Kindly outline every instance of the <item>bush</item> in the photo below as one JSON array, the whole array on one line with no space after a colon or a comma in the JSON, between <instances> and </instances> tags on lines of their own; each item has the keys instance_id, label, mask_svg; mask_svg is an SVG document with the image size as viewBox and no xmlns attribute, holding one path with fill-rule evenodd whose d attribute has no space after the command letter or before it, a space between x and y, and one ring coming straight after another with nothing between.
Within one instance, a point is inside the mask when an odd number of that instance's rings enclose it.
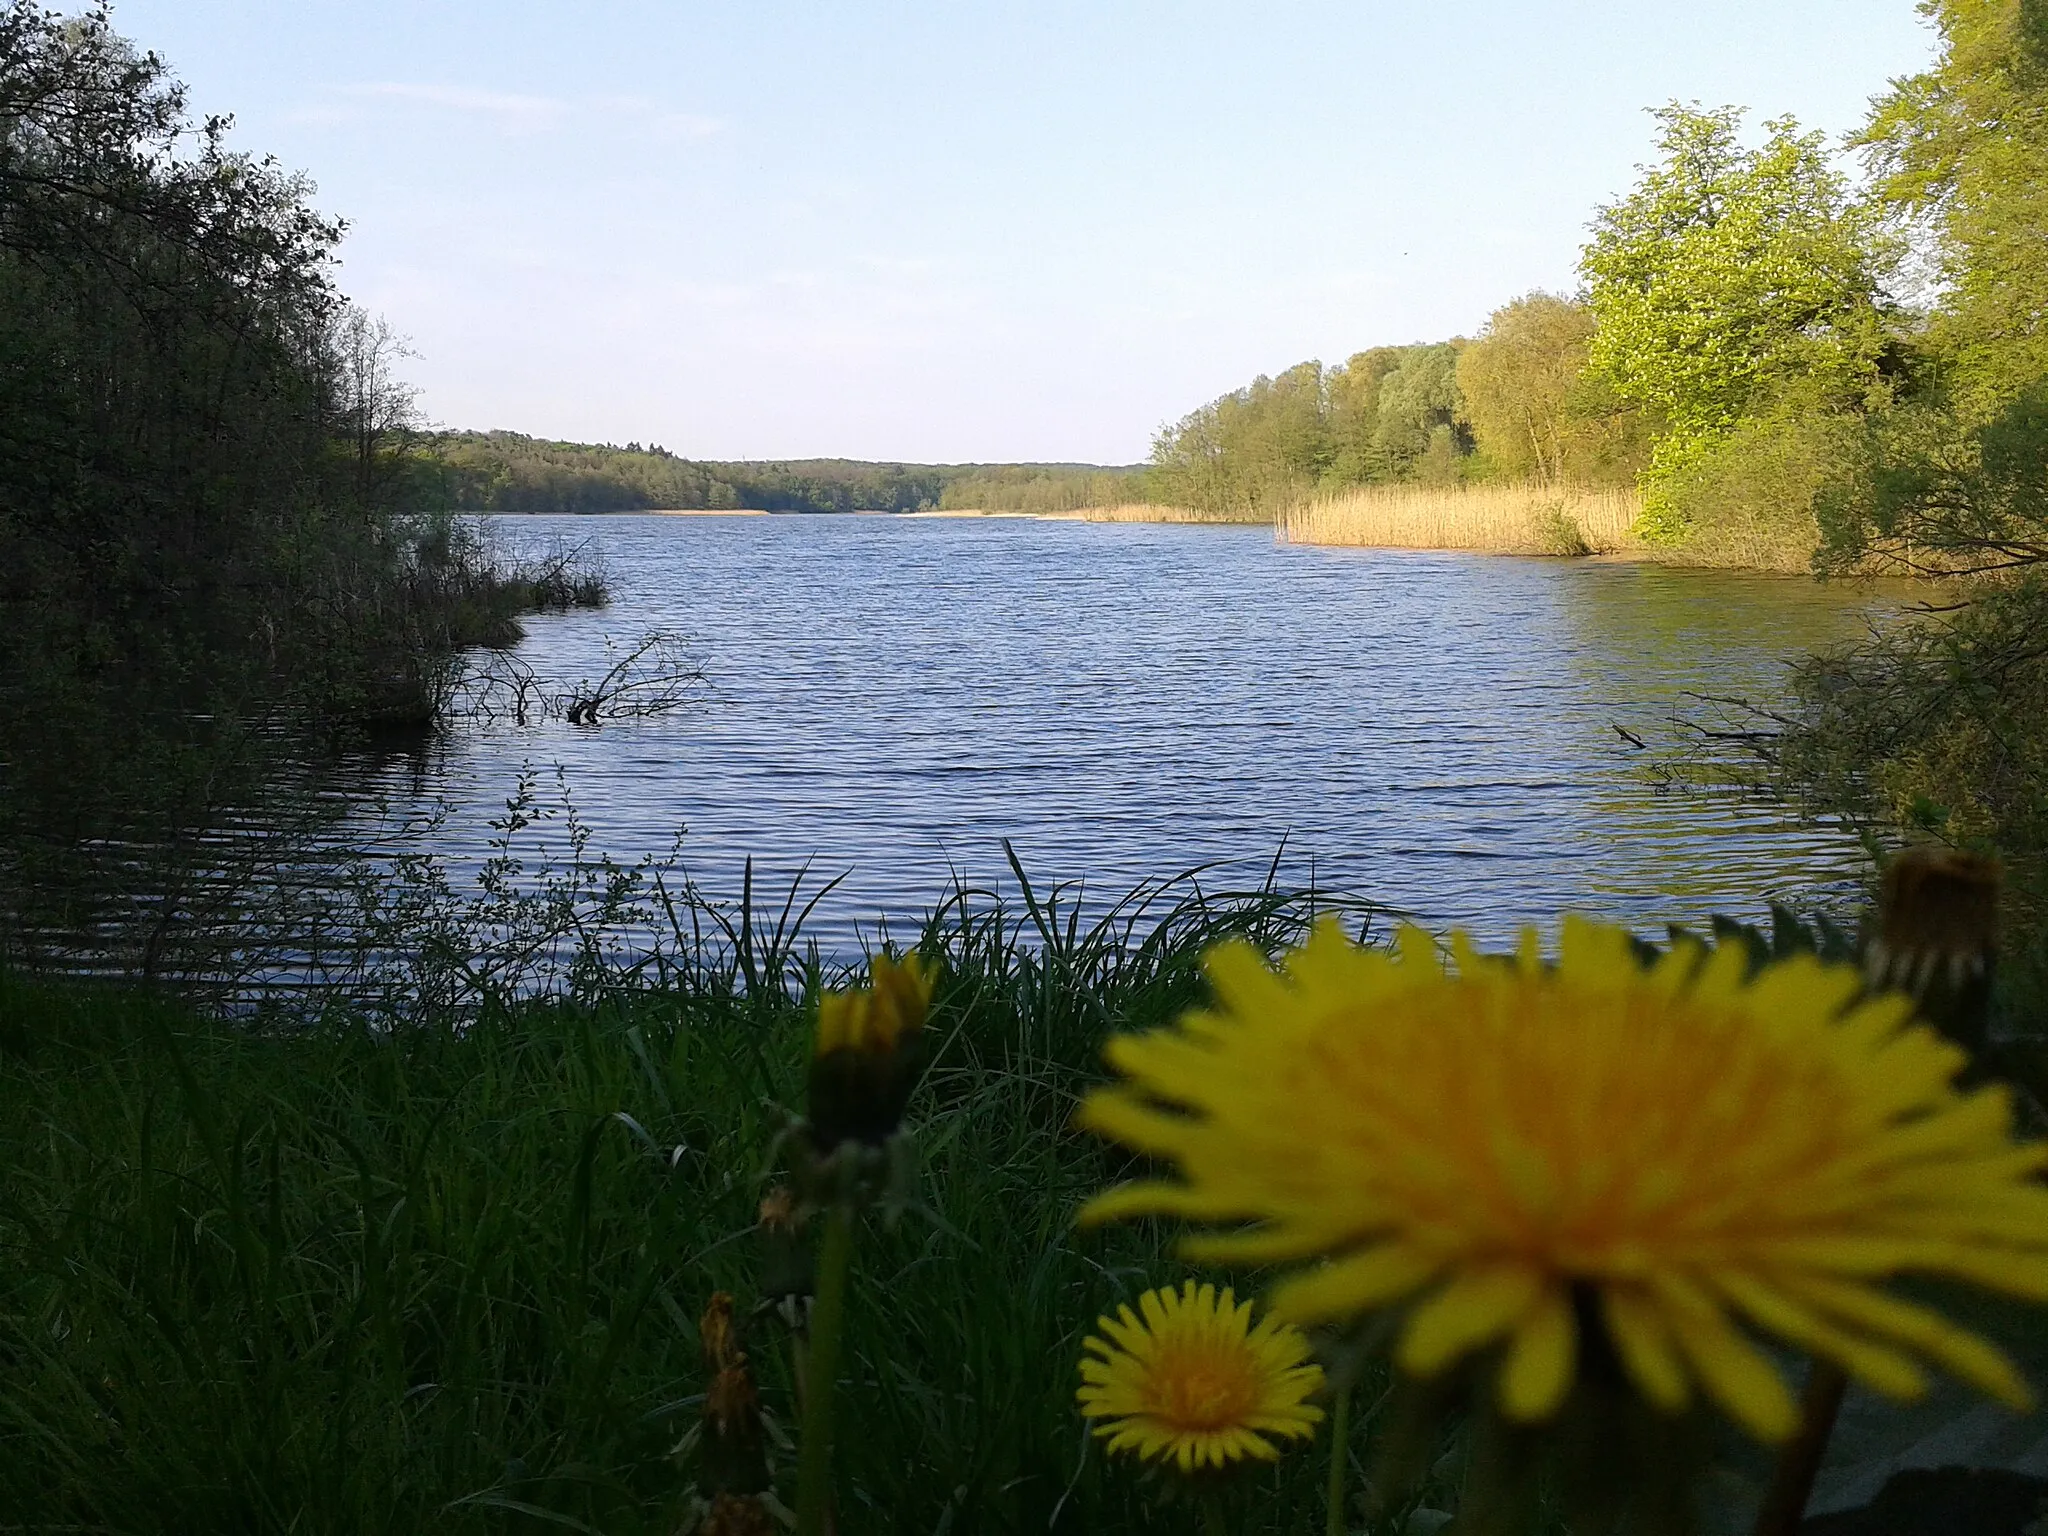
<instances>
[{"instance_id":1,"label":"bush","mask_svg":"<svg viewBox=\"0 0 2048 1536\"><path fill-rule=\"evenodd\" d=\"M1850 478L1860 445L1856 424L1839 417L1787 415L1750 422L1723 436L1700 443L1661 474L1656 497L1672 534L1677 560L1705 565L1788 571L1810 570L1822 540L1818 508L1824 496Z\"/></svg>"}]
</instances>

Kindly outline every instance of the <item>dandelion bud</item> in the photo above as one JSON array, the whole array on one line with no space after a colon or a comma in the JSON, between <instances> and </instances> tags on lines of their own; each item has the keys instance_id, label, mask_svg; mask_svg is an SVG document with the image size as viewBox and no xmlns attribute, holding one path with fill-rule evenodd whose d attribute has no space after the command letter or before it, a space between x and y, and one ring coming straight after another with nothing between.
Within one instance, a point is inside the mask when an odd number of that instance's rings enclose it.
<instances>
[{"instance_id":1,"label":"dandelion bud","mask_svg":"<svg viewBox=\"0 0 2048 1536\"><path fill-rule=\"evenodd\" d=\"M788 1185L777 1185L761 1201L757 1229L761 1251L760 1289L763 1300L783 1312L785 1321L794 1326L801 1316L800 1307L814 1292L814 1270L810 1250L804 1240L794 1192Z\"/></svg>"},{"instance_id":2,"label":"dandelion bud","mask_svg":"<svg viewBox=\"0 0 2048 1536\"><path fill-rule=\"evenodd\" d=\"M896 1131L915 1081L923 1027L932 987L918 956L896 961L881 955L873 960L870 989L828 993L820 1001L815 1046L809 1074L809 1127L818 1154L828 1156L844 1141L879 1147Z\"/></svg>"},{"instance_id":3,"label":"dandelion bud","mask_svg":"<svg viewBox=\"0 0 2048 1536\"><path fill-rule=\"evenodd\" d=\"M1915 999L1923 1018L1976 1055L1984 1047L1992 970L1996 952L2000 873L1995 860L1954 849L1918 845L1901 851L1886 868L1878 913L1878 932L1864 950L1865 978L1874 989L1903 992Z\"/></svg>"}]
</instances>

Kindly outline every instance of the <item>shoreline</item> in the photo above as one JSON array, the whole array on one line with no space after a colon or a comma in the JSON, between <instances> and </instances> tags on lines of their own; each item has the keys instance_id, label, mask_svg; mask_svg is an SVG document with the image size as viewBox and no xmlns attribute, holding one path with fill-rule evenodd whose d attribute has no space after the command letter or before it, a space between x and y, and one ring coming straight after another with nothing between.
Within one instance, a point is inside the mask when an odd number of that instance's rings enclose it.
<instances>
[{"instance_id":1,"label":"shoreline","mask_svg":"<svg viewBox=\"0 0 2048 1536\"><path fill-rule=\"evenodd\" d=\"M861 518L1068 522L1222 528L1269 528L1277 543L1312 549L1356 549L1390 553L1429 554L1445 553L1605 564L1645 564L1674 569L1711 570L1812 580L1811 573L1778 565L1749 565L1687 558L1684 551L1649 545L1612 527L1588 540L1581 531L1562 548L1527 525L1483 528L1446 526L1391 528L1380 518L1358 519L1336 537L1311 537L1294 516L1271 522L1206 517L1185 509L1126 503L1119 506L1046 511L972 508L928 508L908 513L866 509L843 512L798 512L751 508L651 508L581 513L486 512L491 517L560 516L592 517L649 516L684 518ZM1843 581L1920 583L1890 572L1859 572L1835 578ZM1501 542L1485 541L1488 533L1509 536Z\"/></svg>"},{"instance_id":2,"label":"shoreline","mask_svg":"<svg viewBox=\"0 0 2048 1536\"><path fill-rule=\"evenodd\" d=\"M1272 527L1271 520L1210 517L1188 508L1141 503L1124 504L1046 511L964 508L935 508L893 515L916 518L1009 519L1101 523L1167 524L1183 526L1246 527Z\"/></svg>"}]
</instances>

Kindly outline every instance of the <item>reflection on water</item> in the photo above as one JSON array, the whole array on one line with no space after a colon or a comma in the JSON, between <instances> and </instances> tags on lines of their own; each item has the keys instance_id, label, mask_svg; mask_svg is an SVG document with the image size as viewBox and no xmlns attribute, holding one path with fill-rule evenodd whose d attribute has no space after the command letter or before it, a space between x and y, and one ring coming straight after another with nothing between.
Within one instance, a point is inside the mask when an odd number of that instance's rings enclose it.
<instances>
[{"instance_id":1,"label":"reflection on water","mask_svg":"<svg viewBox=\"0 0 2048 1536\"><path fill-rule=\"evenodd\" d=\"M1787 657L1858 632L1872 596L1795 579L1596 563L1279 546L1261 529L890 518L671 518L505 519L508 540L592 538L617 581L611 609L534 618L521 659L566 684L604 672L607 646L659 628L691 635L713 686L703 708L639 722L468 727L403 763L362 766L371 787L401 806L441 801L448 812L425 844L462 873L488 857L487 825L524 766L562 774L598 848L624 860L665 855L679 826L688 869L706 889L735 892L747 858L771 886L810 869L848 877L820 910L816 933L840 948L880 914L915 917L954 879L999 884L1002 838L1013 839L1028 869L1112 894L1143 878L1213 863L1218 881L1255 882L1284 838L1290 872L1497 938L1568 907L1652 926L1850 886L1862 854L1844 832L1794 826L1768 805L1661 793L1616 725L1654 741L1691 692L1774 695Z\"/></svg>"}]
</instances>

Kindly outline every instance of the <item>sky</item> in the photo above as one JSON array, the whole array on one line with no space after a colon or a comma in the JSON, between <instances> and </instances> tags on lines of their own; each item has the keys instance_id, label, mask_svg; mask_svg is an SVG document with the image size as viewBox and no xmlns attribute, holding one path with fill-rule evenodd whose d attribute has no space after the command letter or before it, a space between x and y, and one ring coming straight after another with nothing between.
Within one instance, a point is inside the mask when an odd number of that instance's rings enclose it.
<instances>
[{"instance_id":1,"label":"sky","mask_svg":"<svg viewBox=\"0 0 2048 1536\"><path fill-rule=\"evenodd\" d=\"M1588 220L1654 152L1647 108L1672 100L1738 104L1840 135L1891 78L1926 67L1934 39L1905 0L815 0L115 0L116 28L164 56L191 88L194 111L235 114L235 143L310 174L321 209L348 219L340 285L412 342L405 370L436 424L590 441L657 443L696 459L846 456L902 461L1138 461L1160 427L1223 392L1311 357L1334 363L1367 346L1476 333L1494 308L1534 287L1569 292Z\"/></svg>"}]
</instances>

